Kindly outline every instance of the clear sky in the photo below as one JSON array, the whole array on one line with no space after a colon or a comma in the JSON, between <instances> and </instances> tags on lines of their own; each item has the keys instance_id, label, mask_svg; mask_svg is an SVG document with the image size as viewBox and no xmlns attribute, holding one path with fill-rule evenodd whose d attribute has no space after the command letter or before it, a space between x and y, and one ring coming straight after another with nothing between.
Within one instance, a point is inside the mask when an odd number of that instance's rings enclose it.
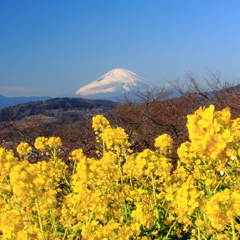
<instances>
[{"instance_id":1,"label":"clear sky","mask_svg":"<svg viewBox=\"0 0 240 240\"><path fill-rule=\"evenodd\" d=\"M165 80L174 81L178 79L182 82L186 80L185 73L191 73L201 82L204 77L208 77L208 69L214 73L221 73L222 79L231 82L240 83L240 0L234 0L81 0L0 0L0 94L7 96L48 96L55 97L76 90L100 77L107 72L115 68L125 68L156 83L163 84Z\"/></svg>"}]
</instances>

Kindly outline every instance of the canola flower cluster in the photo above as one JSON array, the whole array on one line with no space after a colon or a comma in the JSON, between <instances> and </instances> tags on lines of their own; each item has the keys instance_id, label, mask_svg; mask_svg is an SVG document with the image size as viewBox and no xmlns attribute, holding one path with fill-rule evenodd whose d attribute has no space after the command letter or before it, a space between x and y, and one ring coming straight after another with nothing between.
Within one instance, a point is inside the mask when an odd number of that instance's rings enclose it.
<instances>
[{"instance_id":1,"label":"canola flower cluster","mask_svg":"<svg viewBox=\"0 0 240 240\"><path fill-rule=\"evenodd\" d=\"M128 137L123 128L112 128L107 119L100 115L93 117L93 128L96 134L99 145L99 159L88 158L80 148L73 151L70 158L72 164L70 168L58 157L62 139L55 137L40 137L36 139L34 146L37 150L48 153L49 160L32 164L27 160L31 155L32 147L27 143L20 143L16 150L18 156L11 150L0 148L0 239L40 239L44 240L59 239L107 240L160 239L234 239L240 239L240 119L231 119L230 109L226 108L221 111L215 111L214 106L206 108L200 108L192 115L188 116L189 141L182 144L178 150L179 159L175 168L168 157L173 145L173 139L167 134L160 135L155 141L156 151L147 149L138 153L132 153Z\"/></svg>"}]
</instances>

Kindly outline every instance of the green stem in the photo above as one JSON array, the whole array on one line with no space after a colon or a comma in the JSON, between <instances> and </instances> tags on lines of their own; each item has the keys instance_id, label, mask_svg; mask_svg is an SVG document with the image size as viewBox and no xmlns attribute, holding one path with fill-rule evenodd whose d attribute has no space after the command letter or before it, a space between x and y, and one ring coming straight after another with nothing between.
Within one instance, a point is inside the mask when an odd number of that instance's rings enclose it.
<instances>
[{"instance_id":1,"label":"green stem","mask_svg":"<svg viewBox=\"0 0 240 240\"><path fill-rule=\"evenodd\" d=\"M55 219L52 214L52 209L50 212L50 216L53 230L55 232L57 232L56 223Z\"/></svg>"},{"instance_id":2,"label":"green stem","mask_svg":"<svg viewBox=\"0 0 240 240\"><path fill-rule=\"evenodd\" d=\"M154 202L155 210L157 221L158 229L160 229L159 217L159 213L157 207L156 191L155 181L154 176L152 171L151 175L152 181L153 194Z\"/></svg>"},{"instance_id":3,"label":"green stem","mask_svg":"<svg viewBox=\"0 0 240 240\"><path fill-rule=\"evenodd\" d=\"M236 236L235 227L234 220L232 217L231 221L232 233L232 240L236 240L237 239Z\"/></svg>"},{"instance_id":4,"label":"green stem","mask_svg":"<svg viewBox=\"0 0 240 240\"><path fill-rule=\"evenodd\" d=\"M68 186L70 186L70 183L68 179L67 180L66 169L62 169L63 177Z\"/></svg>"},{"instance_id":5,"label":"green stem","mask_svg":"<svg viewBox=\"0 0 240 240\"><path fill-rule=\"evenodd\" d=\"M42 218L40 213L40 209L39 204L37 196L35 199L36 209L37 207L38 216L39 224L42 237L42 240L45 240L44 230L43 227Z\"/></svg>"},{"instance_id":6,"label":"green stem","mask_svg":"<svg viewBox=\"0 0 240 240\"><path fill-rule=\"evenodd\" d=\"M201 240L200 232L200 228L198 226L198 240Z\"/></svg>"},{"instance_id":7,"label":"green stem","mask_svg":"<svg viewBox=\"0 0 240 240\"><path fill-rule=\"evenodd\" d=\"M121 181L122 186L124 182L123 180L123 176L121 164L120 160L120 156L118 153L118 166L120 173ZM125 191L123 191L124 199L124 213L126 218L127 218L128 212L127 208L126 199Z\"/></svg>"},{"instance_id":8,"label":"green stem","mask_svg":"<svg viewBox=\"0 0 240 240\"><path fill-rule=\"evenodd\" d=\"M154 201L154 205L157 206L156 194L156 190L154 178L153 173L151 175L152 181L153 193Z\"/></svg>"},{"instance_id":9,"label":"green stem","mask_svg":"<svg viewBox=\"0 0 240 240\"><path fill-rule=\"evenodd\" d=\"M167 234L163 239L164 240L166 239L167 240L169 235L170 235L170 234L172 230L172 229L176 223L177 222L177 218L175 221L171 226Z\"/></svg>"},{"instance_id":10,"label":"green stem","mask_svg":"<svg viewBox=\"0 0 240 240\"><path fill-rule=\"evenodd\" d=\"M67 233L67 232L68 231L66 227L63 238L61 239L64 240L65 240Z\"/></svg>"},{"instance_id":11,"label":"green stem","mask_svg":"<svg viewBox=\"0 0 240 240\"><path fill-rule=\"evenodd\" d=\"M215 193L221 182L225 179L226 175L227 174L225 174L218 183L216 187L215 188L212 193Z\"/></svg>"},{"instance_id":12,"label":"green stem","mask_svg":"<svg viewBox=\"0 0 240 240\"><path fill-rule=\"evenodd\" d=\"M206 216L207 215L203 214L203 219L205 223L205 226L209 225L208 224L208 221ZM209 234L208 233L208 229L205 227L205 231L206 237L207 239Z\"/></svg>"},{"instance_id":13,"label":"green stem","mask_svg":"<svg viewBox=\"0 0 240 240\"><path fill-rule=\"evenodd\" d=\"M74 163L72 175L76 174L75 173L76 167L76 162L77 160L75 158Z\"/></svg>"}]
</instances>

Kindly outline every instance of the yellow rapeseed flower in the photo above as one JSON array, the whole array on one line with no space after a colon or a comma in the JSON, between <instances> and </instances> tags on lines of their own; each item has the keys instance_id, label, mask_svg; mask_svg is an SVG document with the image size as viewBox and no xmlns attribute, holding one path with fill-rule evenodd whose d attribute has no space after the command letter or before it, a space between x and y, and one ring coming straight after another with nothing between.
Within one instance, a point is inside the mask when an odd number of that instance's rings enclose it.
<instances>
[{"instance_id":1,"label":"yellow rapeseed flower","mask_svg":"<svg viewBox=\"0 0 240 240\"><path fill-rule=\"evenodd\" d=\"M32 149L32 147L28 144L30 143L22 142L21 142L17 147L16 149L19 154L22 155L27 155L31 153Z\"/></svg>"}]
</instances>

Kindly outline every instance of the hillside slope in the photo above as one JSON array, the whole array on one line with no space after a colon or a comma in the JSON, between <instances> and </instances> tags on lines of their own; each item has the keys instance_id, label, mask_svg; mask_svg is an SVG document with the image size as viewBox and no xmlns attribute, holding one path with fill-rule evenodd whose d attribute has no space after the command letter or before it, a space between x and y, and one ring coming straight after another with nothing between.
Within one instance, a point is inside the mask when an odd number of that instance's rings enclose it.
<instances>
[{"instance_id":1,"label":"hillside slope","mask_svg":"<svg viewBox=\"0 0 240 240\"><path fill-rule=\"evenodd\" d=\"M67 118L72 121L79 120L80 114L84 114L85 117L89 117L93 116L97 114L101 114L112 109L116 106L116 103L106 100L93 100L81 98L54 98L56 99L51 99L44 101L30 102L9 107L0 110L0 121L18 121L24 118L29 116L40 115L48 117L53 117L60 121Z\"/></svg>"}]
</instances>

